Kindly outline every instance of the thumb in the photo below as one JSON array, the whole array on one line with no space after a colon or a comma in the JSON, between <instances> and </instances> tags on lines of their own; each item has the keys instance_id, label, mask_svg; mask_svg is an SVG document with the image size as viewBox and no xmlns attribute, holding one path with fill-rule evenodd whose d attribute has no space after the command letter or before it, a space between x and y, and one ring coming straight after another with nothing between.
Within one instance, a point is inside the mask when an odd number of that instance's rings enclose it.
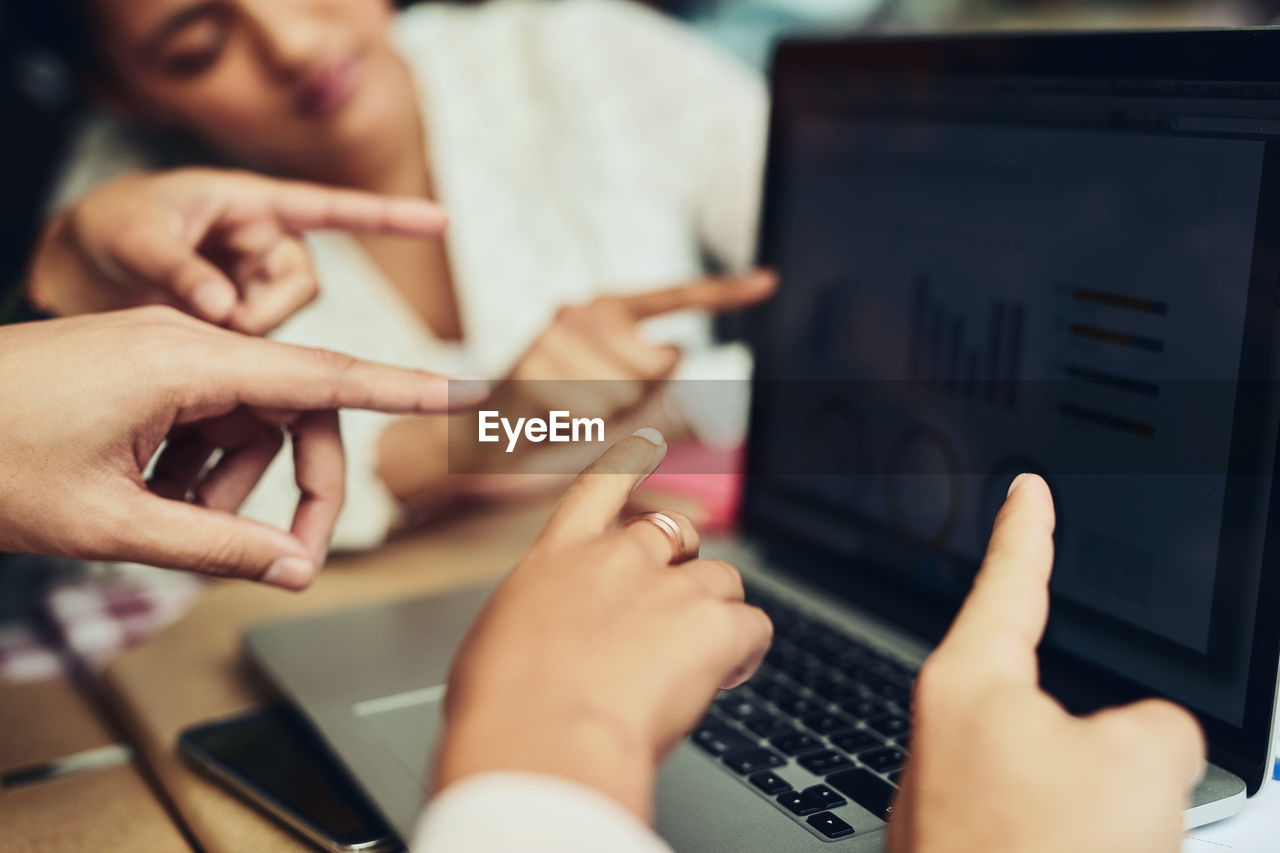
<instances>
[{"instance_id":1,"label":"thumb","mask_svg":"<svg viewBox=\"0 0 1280 853\"><path fill-rule=\"evenodd\" d=\"M172 297L177 304L202 319L220 325L226 323L239 300L239 291L223 272L203 257L193 248L161 226L133 228L110 252L115 266L123 273L126 285L146 285L164 292Z\"/></svg>"},{"instance_id":2,"label":"thumb","mask_svg":"<svg viewBox=\"0 0 1280 853\"><path fill-rule=\"evenodd\" d=\"M132 529L138 531L135 541L131 541L127 559L156 566L222 577L245 578L292 590L304 589L313 580L318 568L305 545L288 532L228 513L163 498L148 492L139 496L129 515Z\"/></svg>"},{"instance_id":3,"label":"thumb","mask_svg":"<svg viewBox=\"0 0 1280 853\"><path fill-rule=\"evenodd\" d=\"M1111 730L1115 744L1123 744L1125 748L1145 752L1138 763L1147 767L1158 767L1166 771L1162 777L1177 781L1187 791L1193 790L1203 778L1206 768L1206 742L1202 729L1194 716L1182 707L1163 699L1146 699L1129 705L1101 710L1086 718L1093 726Z\"/></svg>"}]
</instances>

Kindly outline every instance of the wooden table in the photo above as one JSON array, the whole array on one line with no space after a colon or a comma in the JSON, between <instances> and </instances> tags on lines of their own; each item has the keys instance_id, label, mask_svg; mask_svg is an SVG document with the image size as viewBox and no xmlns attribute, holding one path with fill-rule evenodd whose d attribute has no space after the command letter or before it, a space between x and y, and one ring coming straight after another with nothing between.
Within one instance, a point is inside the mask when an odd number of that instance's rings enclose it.
<instances>
[{"instance_id":1,"label":"wooden table","mask_svg":"<svg viewBox=\"0 0 1280 853\"><path fill-rule=\"evenodd\" d=\"M176 753L177 734L185 727L270 701L270 688L259 680L241 653L239 638L245 626L275 619L429 593L491 578L508 569L526 550L547 518L550 502L459 519L369 553L333 560L310 590L298 595L234 580L216 583L185 617L158 636L116 658L103 673L100 686L105 715L65 682L47 682L27 687L0 687L0 769L13 768L126 739L137 748L137 762L42 783L0 794L0 823L4 828L3 850L189 851L182 830L206 853L253 850L313 852L311 847L189 768ZM121 733L101 721L104 717L118 719Z\"/></svg>"},{"instance_id":2,"label":"wooden table","mask_svg":"<svg viewBox=\"0 0 1280 853\"><path fill-rule=\"evenodd\" d=\"M191 848L139 765L124 758L101 768L0 789L0 849L14 853L69 853L87 850L154 851L158 853L190 853ZM0 685L0 773L9 774L116 745L122 738L104 720L109 716L67 679Z\"/></svg>"}]
</instances>

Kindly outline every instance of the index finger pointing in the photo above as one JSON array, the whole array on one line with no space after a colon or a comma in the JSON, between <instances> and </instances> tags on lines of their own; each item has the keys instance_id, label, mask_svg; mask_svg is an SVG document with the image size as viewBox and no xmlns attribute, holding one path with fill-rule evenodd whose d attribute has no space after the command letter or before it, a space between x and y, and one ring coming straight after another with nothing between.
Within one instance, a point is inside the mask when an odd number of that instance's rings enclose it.
<instances>
[{"instance_id":1,"label":"index finger pointing","mask_svg":"<svg viewBox=\"0 0 1280 853\"><path fill-rule=\"evenodd\" d=\"M617 301L636 320L684 309L699 309L714 312L720 312L743 308L761 301L773 293L777 282L776 275L768 271L759 271L740 276L710 277L668 288L616 297Z\"/></svg>"},{"instance_id":2,"label":"index finger pointing","mask_svg":"<svg viewBox=\"0 0 1280 853\"><path fill-rule=\"evenodd\" d=\"M217 347L205 364L206 378L198 386L186 381L183 391L196 396L192 403L233 403L257 408L302 411L349 408L371 410L399 414L419 414L449 411L474 405L488 395L488 383L470 380L451 380L428 372L363 361L336 352L290 345L209 328Z\"/></svg>"},{"instance_id":3,"label":"index finger pointing","mask_svg":"<svg viewBox=\"0 0 1280 853\"><path fill-rule=\"evenodd\" d=\"M618 515L634 491L662 461L667 449L665 440L657 430L646 428L614 444L580 474L564 495L539 540L550 547L556 548L582 541L605 532L612 527Z\"/></svg>"},{"instance_id":4,"label":"index finger pointing","mask_svg":"<svg viewBox=\"0 0 1280 853\"><path fill-rule=\"evenodd\" d=\"M416 237L434 236L444 232L449 218L438 205L421 198L382 196L358 191L326 188L300 182L281 182L270 189L269 196L273 210L284 227L293 230L322 229L337 229Z\"/></svg>"},{"instance_id":5,"label":"index finger pointing","mask_svg":"<svg viewBox=\"0 0 1280 853\"><path fill-rule=\"evenodd\" d=\"M1019 678L1028 673L1035 678L1035 649L1043 635L1049 608L1048 585L1052 569L1055 514L1051 495L1046 483L1034 474L1023 474L1016 479L996 520L986 555L969 594L942 645L959 642L1013 650ZM1010 659L998 653L988 659L998 663Z\"/></svg>"}]
</instances>

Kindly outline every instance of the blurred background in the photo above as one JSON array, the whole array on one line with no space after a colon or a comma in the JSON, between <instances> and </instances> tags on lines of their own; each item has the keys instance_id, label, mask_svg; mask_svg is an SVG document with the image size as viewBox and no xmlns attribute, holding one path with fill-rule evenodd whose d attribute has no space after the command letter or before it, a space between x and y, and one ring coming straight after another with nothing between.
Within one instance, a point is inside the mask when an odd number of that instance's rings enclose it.
<instances>
[{"instance_id":1,"label":"blurred background","mask_svg":"<svg viewBox=\"0 0 1280 853\"><path fill-rule=\"evenodd\" d=\"M1280 14L1280 0L1006 0L653 0L652 5L686 22L714 42L753 65L765 69L773 42L786 32L904 32L967 29L1100 28L1270 25ZM40 48L39 42L0 17L0 122L4 128L4 157L0 158L0 186L4 186L4 202L0 217L0 321L15 315L16 289L40 216L42 199L83 108L76 102L68 72Z\"/></svg>"}]
</instances>

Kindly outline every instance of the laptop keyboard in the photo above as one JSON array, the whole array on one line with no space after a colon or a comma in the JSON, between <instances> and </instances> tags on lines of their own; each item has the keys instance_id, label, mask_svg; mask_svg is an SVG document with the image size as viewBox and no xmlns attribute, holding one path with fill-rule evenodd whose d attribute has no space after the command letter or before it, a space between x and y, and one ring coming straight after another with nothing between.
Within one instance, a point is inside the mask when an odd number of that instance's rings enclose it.
<instances>
[{"instance_id":1,"label":"laptop keyboard","mask_svg":"<svg viewBox=\"0 0 1280 853\"><path fill-rule=\"evenodd\" d=\"M747 600L765 610L774 621L775 639L759 672L746 684L721 694L706 717L691 735L692 742L716 760L719 766L773 804L781 816L803 825L815 836L832 842L867 830L866 817L849 805L853 803L886 820L910 743L909 701L914 669L759 590L748 587Z\"/></svg>"}]
</instances>

